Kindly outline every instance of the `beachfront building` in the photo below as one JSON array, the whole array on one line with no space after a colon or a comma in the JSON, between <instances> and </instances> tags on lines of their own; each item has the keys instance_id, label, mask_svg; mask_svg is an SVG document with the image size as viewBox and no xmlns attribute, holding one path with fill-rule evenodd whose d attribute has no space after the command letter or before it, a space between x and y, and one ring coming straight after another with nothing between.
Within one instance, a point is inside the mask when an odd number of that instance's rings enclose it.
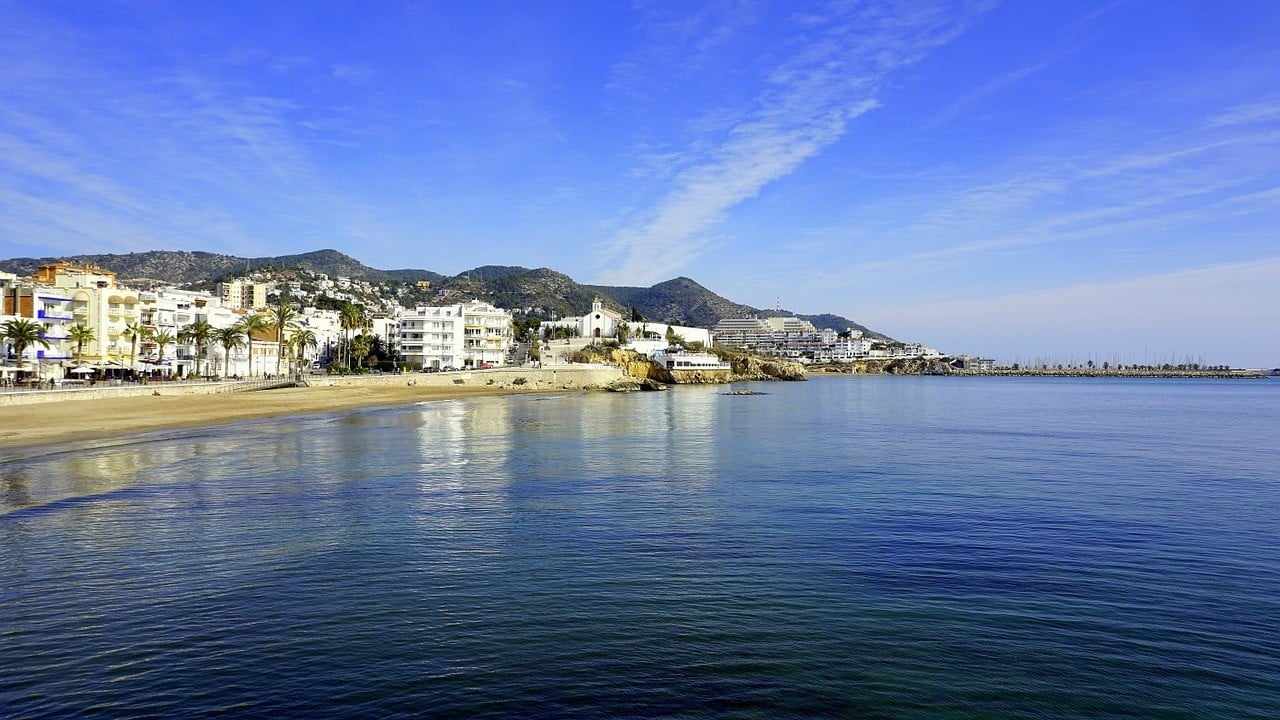
<instances>
[{"instance_id":1,"label":"beachfront building","mask_svg":"<svg viewBox=\"0 0 1280 720\"><path fill-rule=\"evenodd\" d=\"M395 316L381 315L376 315L369 319L369 327L366 332L382 340L390 352L394 355L398 350L399 319Z\"/></svg>"},{"instance_id":2,"label":"beachfront building","mask_svg":"<svg viewBox=\"0 0 1280 720\"><path fill-rule=\"evenodd\" d=\"M43 378L62 378L75 347L68 338L69 329L74 323L72 300L68 292L20 280L15 274L0 274L0 294L4 295L0 307L0 324L13 320L26 320L40 325L40 336L47 345L35 344L26 348L22 358L14 358L12 364L6 368L6 375L21 371L36 373ZM4 365L12 347L5 345L0 356L0 365Z\"/></svg>"},{"instance_id":3,"label":"beachfront building","mask_svg":"<svg viewBox=\"0 0 1280 720\"><path fill-rule=\"evenodd\" d=\"M397 335L400 354L405 362L435 369L492 366L504 365L512 343L511 312L477 300L466 303L442 306L420 306L412 310L402 312L397 318L398 324Z\"/></svg>"},{"instance_id":4,"label":"beachfront building","mask_svg":"<svg viewBox=\"0 0 1280 720\"><path fill-rule=\"evenodd\" d=\"M85 325L93 331L93 339L84 345L80 358L81 362L108 367L126 367L131 345L126 328L131 324L137 324L140 316L139 294L134 290L116 285L116 273L90 265L78 265L61 261L39 267L33 280L39 307L36 312L44 312L44 318L54 321L45 327L51 336L57 332L64 338L72 325ZM72 358L75 349L68 340L56 360L63 365Z\"/></svg>"},{"instance_id":5,"label":"beachfront building","mask_svg":"<svg viewBox=\"0 0 1280 720\"><path fill-rule=\"evenodd\" d=\"M823 363L848 363L869 358L873 345L873 341L863 335L861 331L851 330L837 337L835 342L816 350L812 358L814 362Z\"/></svg>"},{"instance_id":6,"label":"beachfront building","mask_svg":"<svg viewBox=\"0 0 1280 720\"><path fill-rule=\"evenodd\" d=\"M731 363L720 360L718 356L706 353L670 352L654 353L651 358L660 365L668 370L691 371L725 371L732 369Z\"/></svg>"},{"instance_id":7,"label":"beachfront building","mask_svg":"<svg viewBox=\"0 0 1280 720\"><path fill-rule=\"evenodd\" d=\"M316 348L305 348L303 358L313 364L332 360L336 353L339 343L344 336L339 312L335 310L321 309L313 307L303 307L296 322L301 329L308 330L316 337Z\"/></svg>"}]
</instances>

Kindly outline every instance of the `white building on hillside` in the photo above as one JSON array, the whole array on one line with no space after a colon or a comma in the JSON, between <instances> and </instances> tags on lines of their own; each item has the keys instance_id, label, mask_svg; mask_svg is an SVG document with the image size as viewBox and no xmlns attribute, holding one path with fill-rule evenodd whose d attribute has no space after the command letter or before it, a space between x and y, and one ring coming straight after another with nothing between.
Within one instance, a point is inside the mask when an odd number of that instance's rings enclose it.
<instances>
[{"instance_id":1,"label":"white building on hillside","mask_svg":"<svg viewBox=\"0 0 1280 720\"><path fill-rule=\"evenodd\" d=\"M633 344L637 344L647 339L667 343L669 334L688 343L700 343L704 346L710 347L714 338L714 331L704 328L699 328L644 321L627 323L628 336Z\"/></svg>"}]
</instances>

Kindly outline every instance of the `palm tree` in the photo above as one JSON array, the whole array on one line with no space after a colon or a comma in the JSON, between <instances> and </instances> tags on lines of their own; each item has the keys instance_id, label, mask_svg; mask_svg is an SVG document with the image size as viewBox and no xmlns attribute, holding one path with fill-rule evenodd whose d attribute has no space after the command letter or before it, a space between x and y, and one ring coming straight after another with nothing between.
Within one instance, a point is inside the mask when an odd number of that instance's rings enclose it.
<instances>
[{"instance_id":1,"label":"palm tree","mask_svg":"<svg viewBox=\"0 0 1280 720\"><path fill-rule=\"evenodd\" d=\"M229 364L231 351L237 348L244 347L244 338L243 329L238 324L222 328L213 329L210 333L211 339L220 344L224 351L224 377L229 376Z\"/></svg>"},{"instance_id":2,"label":"palm tree","mask_svg":"<svg viewBox=\"0 0 1280 720\"><path fill-rule=\"evenodd\" d=\"M166 330L162 330L154 334L152 338L158 347L158 356L157 365L163 365L166 346L175 342L176 338L174 334Z\"/></svg>"},{"instance_id":3,"label":"palm tree","mask_svg":"<svg viewBox=\"0 0 1280 720\"><path fill-rule=\"evenodd\" d=\"M255 313L246 316L241 319L238 324L242 331L249 350L249 376L252 377L253 373L252 363L253 337L255 333L262 334L266 332L270 329L270 323L266 316Z\"/></svg>"},{"instance_id":4,"label":"palm tree","mask_svg":"<svg viewBox=\"0 0 1280 720\"><path fill-rule=\"evenodd\" d=\"M286 339L285 335L297 327L296 319L300 316L299 311L287 303L287 297L282 294L280 304L268 311L267 318L271 329L276 335L278 352L277 359L277 375L279 375L284 354Z\"/></svg>"},{"instance_id":5,"label":"palm tree","mask_svg":"<svg viewBox=\"0 0 1280 720\"><path fill-rule=\"evenodd\" d=\"M373 348L373 338L365 334L360 334L350 340L350 351L356 359L361 369L363 369L363 361L369 355Z\"/></svg>"},{"instance_id":6,"label":"palm tree","mask_svg":"<svg viewBox=\"0 0 1280 720\"><path fill-rule=\"evenodd\" d=\"M38 323L29 320L15 319L6 322L3 326L2 336L9 344L16 355L18 364L22 364L25 350L32 345L39 345L47 349L50 347L49 343L43 336L44 327ZM39 363L36 363L37 378L39 375Z\"/></svg>"},{"instance_id":7,"label":"palm tree","mask_svg":"<svg viewBox=\"0 0 1280 720\"><path fill-rule=\"evenodd\" d=\"M351 352L351 340L349 331L363 326L365 322L364 313L360 307L352 304L347 304L342 307L339 316L340 326L344 332L344 336L347 353L346 366L350 370Z\"/></svg>"},{"instance_id":8,"label":"palm tree","mask_svg":"<svg viewBox=\"0 0 1280 720\"><path fill-rule=\"evenodd\" d=\"M307 347L317 348L318 342L315 332L308 328L301 328L294 332L289 341L289 343L293 350L294 359L296 363L300 363Z\"/></svg>"},{"instance_id":9,"label":"palm tree","mask_svg":"<svg viewBox=\"0 0 1280 720\"><path fill-rule=\"evenodd\" d=\"M136 321L131 320L126 322L124 329L121 333L121 335L131 340L131 364L136 371L136 357L137 345L140 338L146 336L146 329Z\"/></svg>"},{"instance_id":10,"label":"palm tree","mask_svg":"<svg viewBox=\"0 0 1280 720\"><path fill-rule=\"evenodd\" d=\"M69 329L67 337L76 343L76 350L75 357L78 364L81 360L84 344L91 342L95 339L95 332L92 328L82 323L78 323Z\"/></svg>"},{"instance_id":11,"label":"palm tree","mask_svg":"<svg viewBox=\"0 0 1280 720\"><path fill-rule=\"evenodd\" d=\"M197 372L201 372L199 366L203 364L206 348L211 339L212 327L204 320L197 320L183 328L179 335L180 340L195 344L198 368ZM207 374L207 368L204 368L205 372L200 374Z\"/></svg>"}]
</instances>

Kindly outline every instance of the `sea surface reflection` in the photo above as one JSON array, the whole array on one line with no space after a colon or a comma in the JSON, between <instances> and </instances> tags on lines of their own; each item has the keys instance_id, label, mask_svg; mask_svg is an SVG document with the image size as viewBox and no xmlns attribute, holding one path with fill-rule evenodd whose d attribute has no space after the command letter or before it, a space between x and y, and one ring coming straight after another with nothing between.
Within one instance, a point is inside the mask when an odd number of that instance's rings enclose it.
<instances>
[{"instance_id":1,"label":"sea surface reflection","mask_svg":"<svg viewBox=\"0 0 1280 720\"><path fill-rule=\"evenodd\" d=\"M1280 718L1280 635L1280 483L1273 431L1280 423L1278 383L914 378L834 378L754 387L767 395L727 396L713 386L629 395L587 394L487 398L247 423L12 453L0 468L0 715L27 718L202 715L366 717L404 714L487 717L631 716L1112 717Z\"/></svg>"}]
</instances>

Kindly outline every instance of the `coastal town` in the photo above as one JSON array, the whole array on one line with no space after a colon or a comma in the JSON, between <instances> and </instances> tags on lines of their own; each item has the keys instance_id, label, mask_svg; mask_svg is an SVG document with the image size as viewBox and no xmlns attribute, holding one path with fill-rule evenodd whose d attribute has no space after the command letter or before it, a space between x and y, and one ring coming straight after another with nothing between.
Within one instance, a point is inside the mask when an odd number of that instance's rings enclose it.
<instances>
[{"instance_id":1,"label":"coastal town","mask_svg":"<svg viewBox=\"0 0 1280 720\"><path fill-rule=\"evenodd\" d=\"M419 281L415 287L433 299L406 307L403 289L393 293L364 281L305 271L286 281L262 271L228 279L208 291L152 281L121 281L111 269L63 261L40 266L31 277L0 272L0 354L0 382L9 387L73 387L101 382L291 376L316 371L339 373L427 372L570 364L590 345L625 348L674 370L725 370L725 360L708 352L716 348L738 350L808 365L906 359L942 360L944 355L932 347L873 338L852 327L839 332L796 317L725 318L710 328L658 322L610 308L598 297L581 316L557 317L540 308L503 308L479 299L457 297L445 290L432 297L430 282ZM962 358L961 363L990 368L992 360Z\"/></svg>"}]
</instances>

